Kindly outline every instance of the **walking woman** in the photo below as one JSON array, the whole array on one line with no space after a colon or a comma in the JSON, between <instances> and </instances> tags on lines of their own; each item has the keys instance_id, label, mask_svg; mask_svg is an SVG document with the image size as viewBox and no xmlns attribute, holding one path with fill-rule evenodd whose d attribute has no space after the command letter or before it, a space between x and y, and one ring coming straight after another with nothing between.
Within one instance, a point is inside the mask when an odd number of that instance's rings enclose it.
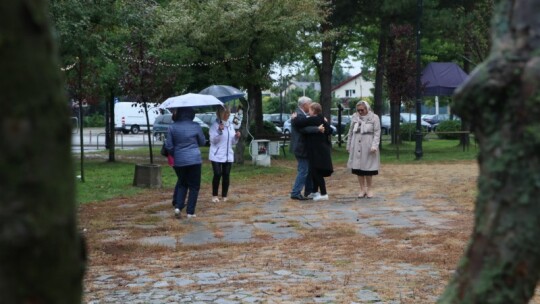
<instances>
[{"instance_id":1,"label":"walking woman","mask_svg":"<svg viewBox=\"0 0 540 304\"><path fill-rule=\"evenodd\" d=\"M232 165L234 161L234 155L233 146L237 144L240 137L240 132L234 128L233 124L229 122L230 110L225 107L221 107L216 111L217 118L210 128L209 133L210 140L209 159L211 162L213 170L212 189L212 202L216 203L220 201L218 193L221 178L222 180L222 191L221 193L223 201L227 201L228 190L230 183L230 173Z\"/></svg>"},{"instance_id":2,"label":"walking woman","mask_svg":"<svg viewBox=\"0 0 540 304\"><path fill-rule=\"evenodd\" d=\"M193 121L195 114L191 107L175 108L176 113L174 123L170 125L168 129L165 147L168 152L174 159L174 163L173 167L178 179L178 187L175 202L176 203L175 214L179 216L186 203L187 197L187 218L195 217L195 209L200 188L202 159L199 147L204 145L206 141L202 129L199 124Z\"/></svg>"},{"instance_id":3,"label":"walking woman","mask_svg":"<svg viewBox=\"0 0 540 304\"><path fill-rule=\"evenodd\" d=\"M358 198L364 198L362 197L372 198L374 195L372 188L373 184L372 180L374 175L377 175L380 165L380 160L379 147L381 130L379 117L371 111L369 104L365 101L361 101L356 104L356 113L352 115L350 127L348 135L347 150L349 152L348 167L352 169L352 174L357 175L360 187Z\"/></svg>"},{"instance_id":4,"label":"walking woman","mask_svg":"<svg viewBox=\"0 0 540 304\"><path fill-rule=\"evenodd\" d=\"M295 125L300 129L308 127L319 127L320 132L316 133L304 133L305 145L309 163L309 173L313 186L313 195L307 197L316 201L329 199L324 178L330 176L333 172L333 168L331 156L331 143L329 137L332 131L330 126L324 118L322 114L322 106L318 103L311 103L309 107L309 117L297 117L296 113L291 114Z\"/></svg>"}]
</instances>

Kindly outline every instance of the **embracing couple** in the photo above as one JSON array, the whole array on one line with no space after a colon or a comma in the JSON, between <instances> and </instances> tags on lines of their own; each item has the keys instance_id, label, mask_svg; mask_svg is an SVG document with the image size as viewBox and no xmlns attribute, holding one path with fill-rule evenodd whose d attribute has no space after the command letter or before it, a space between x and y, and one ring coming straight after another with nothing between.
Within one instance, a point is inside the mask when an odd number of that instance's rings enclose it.
<instances>
[{"instance_id":1,"label":"embracing couple","mask_svg":"<svg viewBox=\"0 0 540 304\"><path fill-rule=\"evenodd\" d=\"M300 200L328 200L324 177L330 176L333 172L330 137L331 131L329 124L323 116L320 104L312 102L310 98L303 96L298 100L298 108L291 118L292 131L290 148L297 160L297 175L290 195L291 199ZM371 111L369 104L364 101L359 101L356 105L356 113L352 115L348 134L347 149L349 156L347 167L351 169L351 173L357 176L360 188L359 198L370 198L374 196L372 189L372 177L378 174L380 163L379 147L381 130L379 117ZM301 194L304 188L304 195Z\"/></svg>"},{"instance_id":2,"label":"embracing couple","mask_svg":"<svg viewBox=\"0 0 540 304\"><path fill-rule=\"evenodd\" d=\"M309 97L303 96L298 99L298 107L291 117L291 138L290 151L293 152L297 161L297 175L290 195L291 199L300 200L328 200L328 196L324 177L330 176L333 172L333 168L331 156L331 147L330 136L332 131L330 126L322 114L322 109L320 103L313 103ZM303 196L302 191L305 187Z\"/></svg>"}]
</instances>

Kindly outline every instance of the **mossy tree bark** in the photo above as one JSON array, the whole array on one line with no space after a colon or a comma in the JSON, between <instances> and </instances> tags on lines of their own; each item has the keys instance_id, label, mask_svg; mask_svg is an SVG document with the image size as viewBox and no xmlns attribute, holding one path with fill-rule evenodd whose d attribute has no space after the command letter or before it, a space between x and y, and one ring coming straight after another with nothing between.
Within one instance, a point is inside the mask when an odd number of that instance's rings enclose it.
<instances>
[{"instance_id":1,"label":"mossy tree bark","mask_svg":"<svg viewBox=\"0 0 540 304\"><path fill-rule=\"evenodd\" d=\"M462 117L474 123L475 134L480 144L478 191L475 213L475 225L470 242L453 278L438 303L527 303L532 297L540 275L540 161L540 86L540 40L538 34L540 30L540 1L519 1L496 1L493 28L493 45L490 55L486 61L474 70L466 84L457 93L455 111Z\"/></svg>"},{"instance_id":2,"label":"mossy tree bark","mask_svg":"<svg viewBox=\"0 0 540 304\"><path fill-rule=\"evenodd\" d=\"M1 0L0 5L0 86L0 103L2 107L0 114L0 155L0 295L2 303L81 303L82 281L84 269L84 252L81 239L77 231L74 185L74 169L71 158L71 135L68 106L55 46L53 40L46 6L48 1L33 1Z\"/></svg>"}]
</instances>

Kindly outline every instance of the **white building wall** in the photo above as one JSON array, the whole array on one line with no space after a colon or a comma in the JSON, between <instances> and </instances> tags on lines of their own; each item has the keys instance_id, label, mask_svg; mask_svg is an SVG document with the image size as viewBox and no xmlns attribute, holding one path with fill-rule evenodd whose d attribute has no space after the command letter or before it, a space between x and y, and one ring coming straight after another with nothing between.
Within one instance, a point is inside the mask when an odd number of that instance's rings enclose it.
<instances>
[{"instance_id":1,"label":"white building wall","mask_svg":"<svg viewBox=\"0 0 540 304\"><path fill-rule=\"evenodd\" d=\"M359 98L368 97L372 96L372 90L374 87L373 83L364 80L360 77L357 78L349 82L333 91L334 97L339 98ZM351 92L347 95L347 91Z\"/></svg>"}]
</instances>

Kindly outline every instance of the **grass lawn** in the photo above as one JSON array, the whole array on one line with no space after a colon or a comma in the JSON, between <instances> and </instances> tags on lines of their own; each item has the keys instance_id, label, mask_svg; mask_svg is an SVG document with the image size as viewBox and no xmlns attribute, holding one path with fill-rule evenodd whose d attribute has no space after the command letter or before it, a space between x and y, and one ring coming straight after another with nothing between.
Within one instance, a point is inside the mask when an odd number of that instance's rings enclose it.
<instances>
[{"instance_id":1,"label":"grass lawn","mask_svg":"<svg viewBox=\"0 0 540 304\"><path fill-rule=\"evenodd\" d=\"M134 164L141 163L149 163L148 149L142 147L134 150L117 150L115 154L117 162L106 162L108 151L87 154L84 163L84 171L85 183L77 181L77 202L82 203L101 201L118 197L127 197L137 195L146 189L133 187ZM457 140L427 140L422 143L423 153L422 159L417 161L414 154L415 142L404 142L399 145L390 145L384 136L381 154L381 163L398 164L427 164L435 162L446 162L466 160L475 160L478 150L474 145L464 151ZM295 168L295 158L287 149L286 155L272 159L272 167L262 167L252 165L248 150L246 146L245 159L245 164L241 165L235 164L231 173L231 178L241 182L255 177L260 178L294 172ZM176 176L173 170L166 164L166 159L159 154L159 145L153 149L155 163L162 165L162 182L164 188L173 188L176 181ZM201 147L203 157L202 184L211 184L212 173L211 166L207 159L208 147ZM338 166L346 164L348 157L344 142L340 147L336 144L333 149L333 157L334 165ZM80 158L74 155L75 175L80 175Z\"/></svg>"}]
</instances>

